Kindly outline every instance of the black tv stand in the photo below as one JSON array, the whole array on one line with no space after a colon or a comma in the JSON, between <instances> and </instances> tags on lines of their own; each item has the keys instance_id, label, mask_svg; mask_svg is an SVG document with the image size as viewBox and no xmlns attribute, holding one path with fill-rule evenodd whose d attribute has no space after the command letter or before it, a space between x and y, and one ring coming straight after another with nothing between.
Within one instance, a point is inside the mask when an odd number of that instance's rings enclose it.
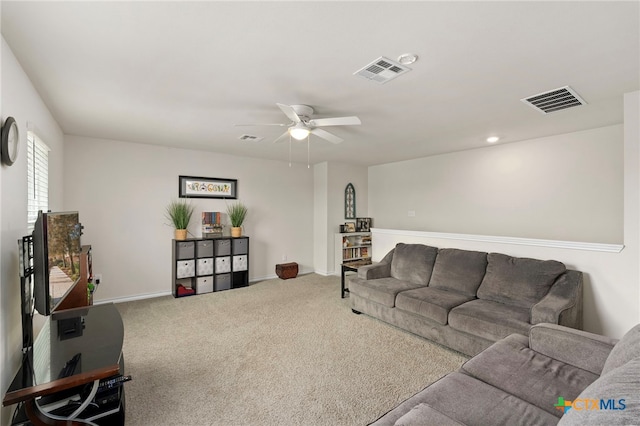
<instances>
[{"instance_id":1,"label":"black tv stand","mask_svg":"<svg viewBox=\"0 0 640 426\"><path fill-rule=\"evenodd\" d=\"M124 362L122 354L124 327L119 313L113 304L105 304L55 312L50 316L33 344L33 349L25 354L23 365L16 375L3 400L3 406L21 403L17 417L28 418L33 425L82 424L73 420L85 420L97 425L124 425L125 411L124 387L120 378L124 373ZM61 338L58 332L58 322L78 317L83 320L84 328L82 334L72 338ZM67 377L58 377L61 372L69 373L71 364L75 369ZM110 381L120 385L102 386Z\"/></svg>"}]
</instances>

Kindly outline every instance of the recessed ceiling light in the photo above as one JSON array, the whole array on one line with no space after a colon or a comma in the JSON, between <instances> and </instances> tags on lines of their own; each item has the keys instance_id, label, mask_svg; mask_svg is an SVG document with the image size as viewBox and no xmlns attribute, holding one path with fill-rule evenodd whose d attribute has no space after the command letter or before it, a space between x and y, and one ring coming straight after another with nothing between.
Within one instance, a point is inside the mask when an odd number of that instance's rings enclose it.
<instances>
[{"instance_id":1,"label":"recessed ceiling light","mask_svg":"<svg viewBox=\"0 0 640 426\"><path fill-rule=\"evenodd\" d=\"M414 63L418 58L417 54L407 53L403 54L398 57L398 61L400 64L407 65Z\"/></svg>"},{"instance_id":2,"label":"recessed ceiling light","mask_svg":"<svg viewBox=\"0 0 640 426\"><path fill-rule=\"evenodd\" d=\"M490 137L489 137L485 140L489 143L494 143L498 142L500 138L496 136L492 136Z\"/></svg>"}]
</instances>

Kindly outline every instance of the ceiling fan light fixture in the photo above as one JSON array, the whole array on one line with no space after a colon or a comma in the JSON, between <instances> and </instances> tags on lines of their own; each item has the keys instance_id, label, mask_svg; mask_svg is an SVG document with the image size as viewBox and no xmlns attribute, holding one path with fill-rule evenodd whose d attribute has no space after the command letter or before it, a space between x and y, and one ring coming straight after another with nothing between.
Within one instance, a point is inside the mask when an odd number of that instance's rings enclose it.
<instances>
[{"instance_id":1,"label":"ceiling fan light fixture","mask_svg":"<svg viewBox=\"0 0 640 426\"><path fill-rule=\"evenodd\" d=\"M300 123L299 123L294 126L290 128L289 129L289 133L294 139L298 140L302 140L308 137L310 133L310 131L304 124Z\"/></svg>"}]
</instances>

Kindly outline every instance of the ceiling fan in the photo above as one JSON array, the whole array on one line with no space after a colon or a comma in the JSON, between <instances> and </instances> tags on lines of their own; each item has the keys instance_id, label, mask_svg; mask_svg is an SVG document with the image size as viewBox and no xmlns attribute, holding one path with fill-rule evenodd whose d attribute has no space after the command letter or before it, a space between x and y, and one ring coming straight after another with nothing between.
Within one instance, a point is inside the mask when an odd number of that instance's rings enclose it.
<instances>
[{"instance_id":1,"label":"ceiling fan","mask_svg":"<svg viewBox=\"0 0 640 426\"><path fill-rule=\"evenodd\" d=\"M289 119L291 123L283 124L279 123L267 124L238 124L235 126L249 126L272 125L284 127L288 127L287 131L275 140L274 143L284 141L287 135L297 140L303 140L312 134L335 144L341 143L343 139L318 127L346 125L361 125L360 119L356 116L312 119L311 117L314 111L312 107L305 105L287 105L278 103L276 104Z\"/></svg>"}]
</instances>

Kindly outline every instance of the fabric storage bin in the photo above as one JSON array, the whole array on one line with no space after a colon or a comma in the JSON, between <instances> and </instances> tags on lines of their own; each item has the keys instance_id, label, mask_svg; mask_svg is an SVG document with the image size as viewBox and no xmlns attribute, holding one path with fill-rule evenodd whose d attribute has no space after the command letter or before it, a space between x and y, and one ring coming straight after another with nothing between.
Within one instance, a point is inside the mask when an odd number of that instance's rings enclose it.
<instances>
[{"instance_id":1,"label":"fabric storage bin","mask_svg":"<svg viewBox=\"0 0 640 426\"><path fill-rule=\"evenodd\" d=\"M221 273L230 272L231 270L231 261L230 257L226 256L228 257L219 257L215 259L215 273Z\"/></svg>"},{"instance_id":2,"label":"fabric storage bin","mask_svg":"<svg viewBox=\"0 0 640 426\"><path fill-rule=\"evenodd\" d=\"M194 241L186 241L184 242L180 242L176 243L176 259L179 260L194 258L195 256L195 246Z\"/></svg>"},{"instance_id":3,"label":"fabric storage bin","mask_svg":"<svg viewBox=\"0 0 640 426\"><path fill-rule=\"evenodd\" d=\"M232 240L233 248L233 253L239 255L248 253L248 241L250 241L246 238L238 238Z\"/></svg>"},{"instance_id":4,"label":"fabric storage bin","mask_svg":"<svg viewBox=\"0 0 640 426\"><path fill-rule=\"evenodd\" d=\"M233 256L233 270L236 271L243 271L248 269L248 257L245 255L242 255L238 256Z\"/></svg>"},{"instance_id":5,"label":"fabric storage bin","mask_svg":"<svg viewBox=\"0 0 640 426\"><path fill-rule=\"evenodd\" d=\"M195 276L195 259L189 260L181 260L176 262L176 278L184 278L191 277Z\"/></svg>"},{"instance_id":6,"label":"fabric storage bin","mask_svg":"<svg viewBox=\"0 0 640 426\"><path fill-rule=\"evenodd\" d=\"M227 290L231 288L231 274L226 274L215 275L215 291Z\"/></svg>"},{"instance_id":7,"label":"fabric storage bin","mask_svg":"<svg viewBox=\"0 0 640 426\"><path fill-rule=\"evenodd\" d=\"M205 276L203 277L198 277L196 281L196 293L199 294L213 292L214 286L214 280L213 276Z\"/></svg>"},{"instance_id":8,"label":"fabric storage bin","mask_svg":"<svg viewBox=\"0 0 640 426\"><path fill-rule=\"evenodd\" d=\"M196 272L198 276L209 275L213 275L214 269L214 265L213 258L199 258L196 262Z\"/></svg>"},{"instance_id":9,"label":"fabric storage bin","mask_svg":"<svg viewBox=\"0 0 640 426\"><path fill-rule=\"evenodd\" d=\"M227 239L218 239L220 240L215 240L215 255L218 256L226 256L231 254L231 240Z\"/></svg>"},{"instance_id":10,"label":"fabric storage bin","mask_svg":"<svg viewBox=\"0 0 640 426\"><path fill-rule=\"evenodd\" d=\"M197 241L196 246L196 254L198 258L212 258L214 254L214 249L213 240L203 240L201 241Z\"/></svg>"}]
</instances>

